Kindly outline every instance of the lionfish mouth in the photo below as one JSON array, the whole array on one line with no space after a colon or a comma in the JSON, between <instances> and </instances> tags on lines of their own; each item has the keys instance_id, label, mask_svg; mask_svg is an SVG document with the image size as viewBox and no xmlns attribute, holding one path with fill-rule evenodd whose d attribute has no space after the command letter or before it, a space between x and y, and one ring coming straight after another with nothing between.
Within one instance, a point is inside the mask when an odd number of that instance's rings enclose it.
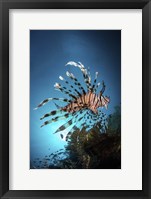
<instances>
[{"instance_id":1,"label":"lionfish mouth","mask_svg":"<svg viewBox=\"0 0 151 199\"><path fill-rule=\"evenodd\" d=\"M70 81L59 75L59 79L64 82L66 86L62 86L59 82L54 84L55 89L67 95L67 98L48 98L42 101L35 109L41 107L50 101L61 101L67 104L61 107L55 103L57 109L47 113L40 118L42 120L48 117L52 117L51 119L44 122L41 126L42 127L44 126L60 120L68 120L63 124L53 133L57 133L66 129L70 126L72 126L71 130L66 134L65 139L66 141L69 137L77 128L81 130L84 126L88 130L92 129L97 123L101 124L100 132L104 132L107 127L107 123L106 116L99 108L107 108L110 101L109 97L103 95L106 86L103 80L102 84L102 88L99 94L96 93L100 85L100 82L97 83L98 76L98 72L95 73L95 77L92 83L91 78L90 71L85 68L81 62L76 63L76 62L71 61L66 64L66 66L70 65L79 68L82 73L84 81L86 85L87 89L85 90L84 88L75 76L71 73L67 71L66 74ZM63 136L61 133L61 139Z\"/></svg>"}]
</instances>

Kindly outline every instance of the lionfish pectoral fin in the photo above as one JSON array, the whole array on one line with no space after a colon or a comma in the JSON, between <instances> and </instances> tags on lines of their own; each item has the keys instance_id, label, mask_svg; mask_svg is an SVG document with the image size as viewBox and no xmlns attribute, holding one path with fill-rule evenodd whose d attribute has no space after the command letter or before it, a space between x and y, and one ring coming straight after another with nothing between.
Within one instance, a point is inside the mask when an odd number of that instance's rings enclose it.
<instances>
[{"instance_id":1,"label":"lionfish pectoral fin","mask_svg":"<svg viewBox=\"0 0 151 199\"><path fill-rule=\"evenodd\" d=\"M54 134L64 130L68 128L70 126L75 122L74 120L78 115L76 112L71 114L68 113L68 115L66 114L67 115L66 118L70 117L69 116L69 115L73 116L73 118L68 121L64 124L59 127L54 133ZM74 117L74 116L75 116L76 117Z\"/></svg>"},{"instance_id":2,"label":"lionfish pectoral fin","mask_svg":"<svg viewBox=\"0 0 151 199\"><path fill-rule=\"evenodd\" d=\"M46 99L41 102L40 103L36 108L33 109L36 110L40 107L45 105L47 103L52 100L52 98L48 98Z\"/></svg>"},{"instance_id":3,"label":"lionfish pectoral fin","mask_svg":"<svg viewBox=\"0 0 151 199\"><path fill-rule=\"evenodd\" d=\"M60 134L60 136L63 140L63 134Z\"/></svg>"},{"instance_id":4,"label":"lionfish pectoral fin","mask_svg":"<svg viewBox=\"0 0 151 199\"><path fill-rule=\"evenodd\" d=\"M70 130L65 137L65 141L69 141L68 140L73 132L74 132L74 130Z\"/></svg>"},{"instance_id":5,"label":"lionfish pectoral fin","mask_svg":"<svg viewBox=\"0 0 151 199\"><path fill-rule=\"evenodd\" d=\"M59 127L54 133L54 134L64 130L70 126L71 124L72 126L73 120L72 118L71 120L70 120L64 124Z\"/></svg>"},{"instance_id":6,"label":"lionfish pectoral fin","mask_svg":"<svg viewBox=\"0 0 151 199\"><path fill-rule=\"evenodd\" d=\"M77 126L77 123L81 121L83 121L81 120L85 117L83 116L79 118L78 118L76 122L71 129L67 134L65 139L66 139L67 142L69 138L73 132L79 129ZM81 126L85 124L85 120L84 122L81 122Z\"/></svg>"},{"instance_id":7,"label":"lionfish pectoral fin","mask_svg":"<svg viewBox=\"0 0 151 199\"><path fill-rule=\"evenodd\" d=\"M59 109L62 108L57 104L54 102L53 102L58 110Z\"/></svg>"},{"instance_id":8,"label":"lionfish pectoral fin","mask_svg":"<svg viewBox=\"0 0 151 199\"><path fill-rule=\"evenodd\" d=\"M63 120L69 117L69 115L71 114L67 113L66 114L62 116L58 116L54 118L53 118L50 120L44 122L41 126L42 127L49 124L53 122L56 122L60 120Z\"/></svg>"},{"instance_id":9,"label":"lionfish pectoral fin","mask_svg":"<svg viewBox=\"0 0 151 199\"><path fill-rule=\"evenodd\" d=\"M57 100L65 102L71 102L71 101L65 98L48 98L44 100L35 108L33 109L35 110L39 109L38 108L43 106L50 101L55 100Z\"/></svg>"},{"instance_id":10,"label":"lionfish pectoral fin","mask_svg":"<svg viewBox=\"0 0 151 199\"><path fill-rule=\"evenodd\" d=\"M58 110L51 111L50 113L45 113L47 114L43 115L44 116L39 119L41 120L47 117L56 115L57 114L60 112L62 112L62 109L58 109Z\"/></svg>"},{"instance_id":11,"label":"lionfish pectoral fin","mask_svg":"<svg viewBox=\"0 0 151 199\"><path fill-rule=\"evenodd\" d=\"M65 137L65 139L67 142L73 132L77 130L78 128L76 125L76 123L67 134Z\"/></svg>"}]
</instances>

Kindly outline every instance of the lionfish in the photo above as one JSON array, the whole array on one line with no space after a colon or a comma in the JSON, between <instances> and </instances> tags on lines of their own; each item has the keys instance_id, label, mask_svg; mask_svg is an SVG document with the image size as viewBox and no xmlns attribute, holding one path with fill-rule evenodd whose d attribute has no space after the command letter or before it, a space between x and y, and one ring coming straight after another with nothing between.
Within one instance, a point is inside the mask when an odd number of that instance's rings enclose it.
<instances>
[{"instance_id":1,"label":"lionfish","mask_svg":"<svg viewBox=\"0 0 151 199\"><path fill-rule=\"evenodd\" d=\"M67 134L65 137L66 142L70 136L75 130L84 128L84 127L88 130L92 129L95 126L101 126L101 132L105 132L107 125L106 114L102 112L101 108L105 107L107 109L110 98L103 95L106 86L103 80L102 83L102 88L98 95L97 90L101 82L97 83L98 72L95 73L95 77L93 83L91 81L91 75L89 69L87 70L81 62L75 63L77 62L69 61L66 65L74 66L79 68L82 73L87 90L84 89L84 88L75 76L71 73L67 71L66 76L71 80L73 84L72 84L60 75L59 79L63 81L68 87L63 86L59 83L55 83L54 88L59 91L60 91L68 96L68 98L48 98L42 101L35 109L41 107L50 101L54 100L58 100L67 103L67 105L60 107L55 103L57 109L43 115L44 116L39 119L42 120L48 117L53 116L50 120L45 121L41 126L42 127L51 123L56 122L62 119L69 119L65 123L58 128L54 133L57 133L66 129L70 126L72 126L71 130ZM60 135L63 140L63 134L60 134ZM60 113L62 115L56 115Z\"/></svg>"}]
</instances>

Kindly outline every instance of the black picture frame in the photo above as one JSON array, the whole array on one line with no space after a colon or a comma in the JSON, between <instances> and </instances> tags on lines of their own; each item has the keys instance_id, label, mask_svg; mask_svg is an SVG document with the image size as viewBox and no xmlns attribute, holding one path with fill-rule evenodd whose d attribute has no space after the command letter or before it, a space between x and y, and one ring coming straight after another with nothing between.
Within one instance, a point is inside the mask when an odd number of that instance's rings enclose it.
<instances>
[{"instance_id":1,"label":"black picture frame","mask_svg":"<svg viewBox=\"0 0 151 199\"><path fill-rule=\"evenodd\" d=\"M34 0L0 0L0 69L0 116L0 194L1 198L14 198L44 198L70 198L79 199L86 198L93 199L97 198L104 199L104 198L108 199L115 198L123 199L130 198L128 199L136 198L147 199L151 198L151 167L150 169L151 161L151 146L150 148L151 140L150 123L149 121L151 109L150 103L151 99L151 92L149 92L151 88L151 68L150 70L151 56L150 52L151 46L151 0L81 0ZM143 124L142 133L143 133L142 140L143 151L142 152L143 157L142 160L143 171L142 182L143 186L142 190L96 190L98 191L88 190L90 191L82 190L78 191L74 190L50 190L44 191L30 190L26 190L21 191L15 190L9 190L9 9L93 9L142 9L142 70L143 71L142 76L143 82L142 89L143 97L142 95L143 105L142 116L143 120Z\"/></svg>"}]
</instances>

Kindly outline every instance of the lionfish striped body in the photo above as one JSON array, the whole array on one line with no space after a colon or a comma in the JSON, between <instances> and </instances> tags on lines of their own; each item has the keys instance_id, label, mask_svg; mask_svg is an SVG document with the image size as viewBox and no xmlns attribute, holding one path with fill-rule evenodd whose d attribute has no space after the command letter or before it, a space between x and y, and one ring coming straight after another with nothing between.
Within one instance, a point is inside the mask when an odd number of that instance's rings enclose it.
<instances>
[{"instance_id":1,"label":"lionfish striped body","mask_svg":"<svg viewBox=\"0 0 151 199\"><path fill-rule=\"evenodd\" d=\"M62 108L63 111L67 111L67 112L71 113L79 111L83 109L89 109L95 114L99 113L98 112L97 108L105 106L107 104L108 100L106 97L102 97L101 95L101 101L100 98L97 94L92 93L94 92L91 92L91 91L87 93L82 95L83 96L79 97L74 101L70 103L66 106Z\"/></svg>"},{"instance_id":2,"label":"lionfish striped body","mask_svg":"<svg viewBox=\"0 0 151 199\"><path fill-rule=\"evenodd\" d=\"M102 84L102 88L98 95L96 92L97 90L100 85L100 83L96 84L97 80L98 72L96 72L95 78L93 84L91 83L91 79L90 72L89 72L85 69L84 65L79 62L77 63L72 61L65 64L68 65L72 65L79 68L81 71L83 75L83 77L87 87L87 91L83 88L81 84L77 79L72 73L66 72L67 77L73 82L75 86L72 85L66 80L61 76L59 76L60 81L61 80L65 82L64 83L70 87L70 89L57 83L54 85L55 89L60 91L65 94L69 96L69 98L48 98L42 101L35 109L39 108L47 103L52 100L57 100L62 101L67 103L68 104L62 107L61 107L56 104L57 108L58 109L45 114L44 116L40 118L42 120L47 117L52 117L51 119L44 122L41 127L42 127L49 124L53 122L56 122L62 119L70 119L61 126L54 132L56 133L62 131L66 129L70 126L73 125L71 129L67 134L66 136L66 140L70 137L71 133L72 133L77 129L81 129L85 126L88 130L92 128L96 125L101 124L101 133L102 131L103 133L106 128L107 124L106 120L105 115L99 108L103 108L103 107L107 108L110 101L109 97L103 95L103 94L105 90L105 85L103 81ZM57 116L57 114L62 114L61 116ZM61 133L61 138L63 138L63 136Z\"/></svg>"}]
</instances>

